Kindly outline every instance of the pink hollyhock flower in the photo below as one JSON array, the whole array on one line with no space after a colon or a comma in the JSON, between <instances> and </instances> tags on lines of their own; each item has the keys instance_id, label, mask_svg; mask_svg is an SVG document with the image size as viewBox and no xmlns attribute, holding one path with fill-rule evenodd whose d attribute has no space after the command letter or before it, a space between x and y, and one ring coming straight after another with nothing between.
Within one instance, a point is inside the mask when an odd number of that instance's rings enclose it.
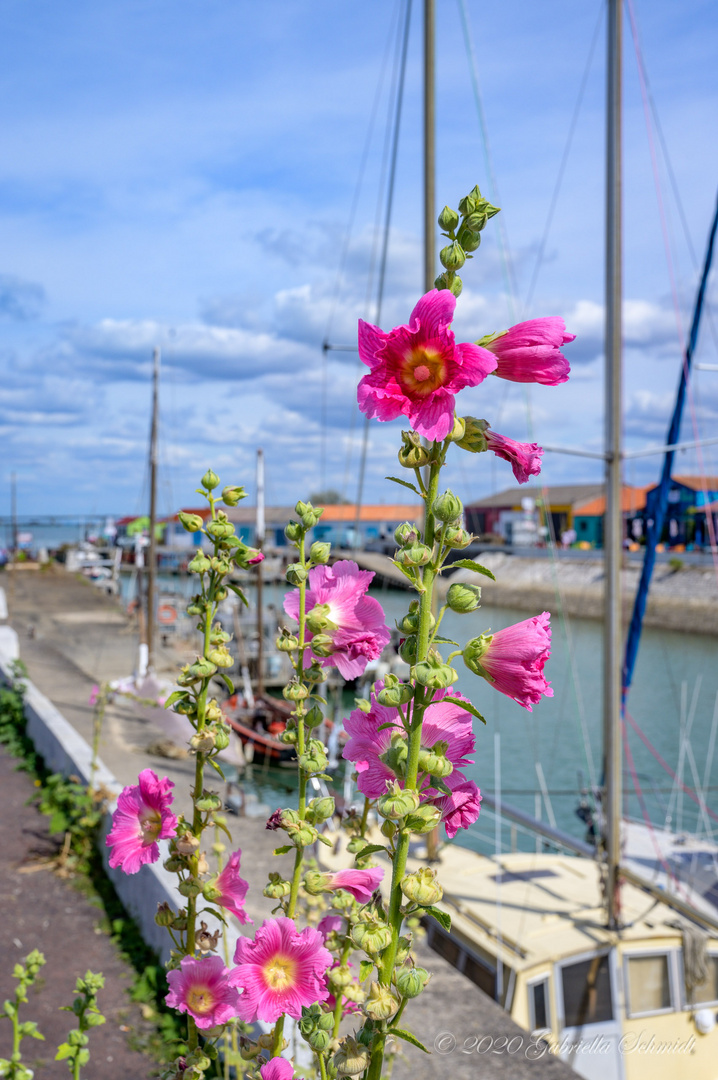
<instances>
[{"instance_id":1,"label":"pink hollyhock flower","mask_svg":"<svg viewBox=\"0 0 718 1080\"><path fill-rule=\"evenodd\" d=\"M317 929L323 936L325 940L331 932L344 932L346 921L343 916L337 915L330 915L324 917L318 924Z\"/></svg>"},{"instance_id":2,"label":"pink hollyhock flower","mask_svg":"<svg viewBox=\"0 0 718 1080\"><path fill-rule=\"evenodd\" d=\"M411 314L409 323L395 328L387 333L363 320L359 321L358 346L360 358L372 371L359 382L358 393L359 408L368 416L387 422L403 415L408 418L414 430L430 440L444 440L454 425L455 394L465 387L479 385L497 366L496 358L487 349L475 344L456 344L450 325L454 315L456 300L450 291L433 289L421 297Z\"/></svg>"},{"instance_id":3,"label":"pink hollyhock flower","mask_svg":"<svg viewBox=\"0 0 718 1080\"><path fill-rule=\"evenodd\" d=\"M541 459L544 451L538 444L532 443L526 444L517 442L505 436L499 434L487 427L483 433L487 442L487 448L503 459L511 463L514 476L519 483L526 483L532 475L538 475L541 470Z\"/></svg>"},{"instance_id":4,"label":"pink hollyhock flower","mask_svg":"<svg viewBox=\"0 0 718 1080\"><path fill-rule=\"evenodd\" d=\"M294 1069L292 1063L287 1059L279 1056L271 1059L259 1068L260 1075L263 1080L291 1080L294 1076Z\"/></svg>"},{"instance_id":5,"label":"pink hollyhock flower","mask_svg":"<svg viewBox=\"0 0 718 1080\"><path fill-rule=\"evenodd\" d=\"M453 839L459 828L466 828L478 818L480 810L481 798L480 790L473 781L465 781L454 788L450 795L435 799L435 805L441 809L447 837Z\"/></svg>"},{"instance_id":6,"label":"pink hollyhock flower","mask_svg":"<svg viewBox=\"0 0 718 1080\"><path fill-rule=\"evenodd\" d=\"M238 966L232 970L230 977L234 985L245 990L240 999L239 1016L246 1022L263 1021L272 1023L285 1014L297 1019L301 1019L302 1007L325 1001L329 993L326 980L326 972L333 962L333 957L323 945L324 938L318 930L307 927L299 934L292 919L284 917L265 921L256 933L254 941L241 937L237 942L234 960Z\"/></svg>"},{"instance_id":7,"label":"pink hollyhock flower","mask_svg":"<svg viewBox=\"0 0 718 1080\"><path fill-rule=\"evenodd\" d=\"M484 634L468 643L462 655L468 668L488 680L494 688L508 696L531 712L532 706L540 701L541 695L553 697L553 690L543 675L544 666L550 655L551 640L550 617L549 612L544 612L539 616L533 617L508 627L493 634Z\"/></svg>"},{"instance_id":8,"label":"pink hollyhock flower","mask_svg":"<svg viewBox=\"0 0 718 1080\"><path fill-rule=\"evenodd\" d=\"M248 889L248 883L239 876L241 850L238 849L229 859L214 883L214 887L221 894L213 901L232 913L242 924L254 922L245 912L243 905Z\"/></svg>"},{"instance_id":9,"label":"pink hollyhock flower","mask_svg":"<svg viewBox=\"0 0 718 1080\"><path fill-rule=\"evenodd\" d=\"M247 554L252 556L247 558L247 565L255 565L261 563L265 558L265 554L257 549L248 549Z\"/></svg>"},{"instance_id":10,"label":"pink hollyhock flower","mask_svg":"<svg viewBox=\"0 0 718 1080\"><path fill-rule=\"evenodd\" d=\"M339 560L332 566L316 566L309 572L306 596L306 612L310 615L314 608L319 608L326 621L326 627L320 632L332 637L333 651L330 657L318 658L323 666L336 666L344 679L351 680L362 674L370 660L378 658L390 639L390 632L386 626L383 609L377 600L365 595L374 576L373 572L360 570L357 564L350 560ZM292 619L299 620L299 589L284 595L284 610ZM307 632L307 640L312 641L313 633Z\"/></svg>"},{"instance_id":11,"label":"pink hollyhock flower","mask_svg":"<svg viewBox=\"0 0 718 1080\"><path fill-rule=\"evenodd\" d=\"M500 378L516 382L534 382L554 386L567 381L570 373L569 363L560 351L561 346L575 340L575 335L566 333L564 320L559 317L547 317L530 320L520 323L491 339L482 343L497 359L497 366L493 373Z\"/></svg>"},{"instance_id":12,"label":"pink hollyhock flower","mask_svg":"<svg viewBox=\"0 0 718 1080\"><path fill-rule=\"evenodd\" d=\"M384 870L378 867L365 869L347 869L328 875L329 879L326 886L329 890L343 889L348 892L360 903L368 903L384 876Z\"/></svg>"},{"instance_id":13,"label":"pink hollyhock flower","mask_svg":"<svg viewBox=\"0 0 718 1080\"><path fill-rule=\"evenodd\" d=\"M459 694L440 689L424 714L422 729L422 747L430 749L439 741L448 743L446 756L455 768L444 781L452 792L458 791L455 802L444 804L439 792L425 785L421 789L422 802L428 801L441 808L447 835L452 838L459 826L466 827L478 818L479 810L479 799L466 799L461 793L467 791L466 785L470 784L461 769L474 761L468 756L473 753L475 744L470 714L454 702L463 699ZM381 706L372 694L370 713L365 713L356 708L345 722L345 729L349 736L342 756L356 765L359 790L371 799L378 798L386 792L386 782L396 780L395 774L382 757L390 746L392 735L405 733L397 708ZM459 806L464 811L458 815Z\"/></svg>"},{"instance_id":14,"label":"pink hollyhock flower","mask_svg":"<svg viewBox=\"0 0 718 1080\"><path fill-rule=\"evenodd\" d=\"M220 957L215 956L199 959L185 955L181 962L180 968L169 971L167 977L170 989L165 999L167 1005L192 1016L198 1028L208 1029L225 1023L238 1015L240 994L229 980L230 971L225 967Z\"/></svg>"},{"instance_id":15,"label":"pink hollyhock flower","mask_svg":"<svg viewBox=\"0 0 718 1080\"><path fill-rule=\"evenodd\" d=\"M96 683L92 687L90 696L88 702L90 706L94 706L99 698L99 692L100 688Z\"/></svg>"},{"instance_id":16,"label":"pink hollyhock flower","mask_svg":"<svg viewBox=\"0 0 718 1080\"><path fill-rule=\"evenodd\" d=\"M158 861L160 855L157 840L170 838L174 834L177 824L177 818L169 809L173 799L172 792L174 785L168 778L159 779L152 769L145 769L139 775L138 784L125 787L119 796L117 808L113 814L112 827L106 838L106 844L113 849L109 861L110 868L120 867L126 874L134 874L146 863Z\"/></svg>"}]
</instances>

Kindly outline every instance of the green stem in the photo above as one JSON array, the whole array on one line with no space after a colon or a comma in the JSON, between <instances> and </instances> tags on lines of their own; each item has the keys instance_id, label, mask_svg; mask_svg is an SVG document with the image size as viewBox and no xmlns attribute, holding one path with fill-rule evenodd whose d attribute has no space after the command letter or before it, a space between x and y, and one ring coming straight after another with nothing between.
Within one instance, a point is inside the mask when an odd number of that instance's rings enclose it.
<instances>
[{"instance_id":1,"label":"green stem","mask_svg":"<svg viewBox=\"0 0 718 1080\"><path fill-rule=\"evenodd\" d=\"M443 605L439 611L434 629L433 629L429 643L430 647L432 645L436 637L444 615L447 609L448 609L448 605Z\"/></svg>"},{"instance_id":2,"label":"green stem","mask_svg":"<svg viewBox=\"0 0 718 1080\"><path fill-rule=\"evenodd\" d=\"M283 1042L284 1016L280 1016L276 1023L274 1031L273 1043L271 1056L276 1057L280 1055L283 1047Z\"/></svg>"},{"instance_id":3,"label":"green stem","mask_svg":"<svg viewBox=\"0 0 718 1080\"><path fill-rule=\"evenodd\" d=\"M320 1068L321 1080L327 1080L327 1073L325 1060L324 1056L321 1052L318 1056Z\"/></svg>"},{"instance_id":4,"label":"green stem","mask_svg":"<svg viewBox=\"0 0 718 1080\"><path fill-rule=\"evenodd\" d=\"M371 803L370 797L365 797L361 820L360 823L360 834L361 838L365 838L368 819L368 814Z\"/></svg>"}]
</instances>

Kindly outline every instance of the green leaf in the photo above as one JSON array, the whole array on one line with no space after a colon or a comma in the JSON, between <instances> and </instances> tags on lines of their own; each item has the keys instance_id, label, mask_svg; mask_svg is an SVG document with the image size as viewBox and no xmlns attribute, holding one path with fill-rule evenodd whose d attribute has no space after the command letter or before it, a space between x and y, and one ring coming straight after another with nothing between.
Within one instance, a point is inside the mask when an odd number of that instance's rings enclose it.
<instances>
[{"instance_id":1,"label":"green leaf","mask_svg":"<svg viewBox=\"0 0 718 1080\"><path fill-rule=\"evenodd\" d=\"M219 774L223 780L226 780L225 774L224 774L222 769L218 762L214 758L208 759L209 763Z\"/></svg>"},{"instance_id":2,"label":"green leaf","mask_svg":"<svg viewBox=\"0 0 718 1080\"><path fill-rule=\"evenodd\" d=\"M371 974L374 967L373 961L367 960L360 961L359 976L359 981L364 982Z\"/></svg>"},{"instance_id":3,"label":"green leaf","mask_svg":"<svg viewBox=\"0 0 718 1080\"><path fill-rule=\"evenodd\" d=\"M229 691L230 695L234 693L234 689L235 689L233 681L223 672L220 672L221 677L223 680Z\"/></svg>"},{"instance_id":4,"label":"green leaf","mask_svg":"<svg viewBox=\"0 0 718 1080\"><path fill-rule=\"evenodd\" d=\"M423 909L425 914L430 915L441 925L444 930L450 933L451 927L451 918L449 914L441 909L432 906L428 906Z\"/></svg>"},{"instance_id":5,"label":"green leaf","mask_svg":"<svg viewBox=\"0 0 718 1080\"><path fill-rule=\"evenodd\" d=\"M483 716L472 703L459 698L448 695L443 699L446 701L451 701L452 703L470 713L477 718L483 723L486 724L486 720Z\"/></svg>"},{"instance_id":6,"label":"green leaf","mask_svg":"<svg viewBox=\"0 0 718 1080\"><path fill-rule=\"evenodd\" d=\"M169 708L179 700L183 700L189 697L188 692L181 690L176 690L166 700L164 704L165 709Z\"/></svg>"},{"instance_id":7,"label":"green leaf","mask_svg":"<svg viewBox=\"0 0 718 1080\"><path fill-rule=\"evenodd\" d=\"M325 698L320 695L315 693L310 695L310 698L317 701L326 706L327 702Z\"/></svg>"},{"instance_id":8,"label":"green leaf","mask_svg":"<svg viewBox=\"0 0 718 1080\"><path fill-rule=\"evenodd\" d=\"M458 643L450 639L436 635L432 640L431 644L451 644L457 647L460 647Z\"/></svg>"},{"instance_id":9,"label":"green leaf","mask_svg":"<svg viewBox=\"0 0 718 1080\"><path fill-rule=\"evenodd\" d=\"M475 572L483 575L495 581L496 579L494 574L489 569L474 561L468 558L466 559L461 559L449 565L452 567L459 567L469 569Z\"/></svg>"},{"instance_id":10,"label":"green leaf","mask_svg":"<svg viewBox=\"0 0 718 1080\"><path fill-rule=\"evenodd\" d=\"M292 850L293 846L288 844L281 846L274 850L273 854L276 856L282 855Z\"/></svg>"},{"instance_id":11,"label":"green leaf","mask_svg":"<svg viewBox=\"0 0 718 1080\"><path fill-rule=\"evenodd\" d=\"M404 574L418 591L426 591L419 584L412 568L406 567L399 563L395 559L389 560Z\"/></svg>"},{"instance_id":12,"label":"green leaf","mask_svg":"<svg viewBox=\"0 0 718 1080\"><path fill-rule=\"evenodd\" d=\"M333 842L323 835L324 834L318 833L318 840L327 846L331 848L333 846Z\"/></svg>"},{"instance_id":13,"label":"green leaf","mask_svg":"<svg viewBox=\"0 0 718 1080\"><path fill-rule=\"evenodd\" d=\"M387 850L383 845L371 844L368 845L359 852L355 853L355 859L361 859L377 852L384 852Z\"/></svg>"},{"instance_id":14,"label":"green leaf","mask_svg":"<svg viewBox=\"0 0 718 1080\"><path fill-rule=\"evenodd\" d=\"M441 778L433 776L430 779L430 786L446 795L451 795L451 790Z\"/></svg>"},{"instance_id":15,"label":"green leaf","mask_svg":"<svg viewBox=\"0 0 718 1080\"><path fill-rule=\"evenodd\" d=\"M412 1034L404 1029L389 1027L387 1034L394 1035L410 1043L427 1054L432 1053L421 1041Z\"/></svg>"},{"instance_id":16,"label":"green leaf","mask_svg":"<svg viewBox=\"0 0 718 1080\"><path fill-rule=\"evenodd\" d=\"M377 731L381 731L385 729L396 727L395 721L390 721L379 725L376 729Z\"/></svg>"},{"instance_id":17,"label":"green leaf","mask_svg":"<svg viewBox=\"0 0 718 1080\"><path fill-rule=\"evenodd\" d=\"M364 713L369 713L371 710L371 702L364 698L355 698L355 703L360 710Z\"/></svg>"},{"instance_id":18,"label":"green leaf","mask_svg":"<svg viewBox=\"0 0 718 1080\"><path fill-rule=\"evenodd\" d=\"M333 781L334 778L330 774L326 773L320 773L318 774L313 774L313 779L322 780L329 782Z\"/></svg>"},{"instance_id":19,"label":"green leaf","mask_svg":"<svg viewBox=\"0 0 718 1080\"><path fill-rule=\"evenodd\" d=\"M63 833L67 830L69 823L67 816L57 809L52 814L48 828L50 833L53 834Z\"/></svg>"},{"instance_id":20,"label":"green leaf","mask_svg":"<svg viewBox=\"0 0 718 1080\"><path fill-rule=\"evenodd\" d=\"M388 476L390 477L385 477L385 479L396 483L415 492L420 498L424 498L422 494L416 486L412 483L402 479L396 477Z\"/></svg>"},{"instance_id":21,"label":"green leaf","mask_svg":"<svg viewBox=\"0 0 718 1080\"><path fill-rule=\"evenodd\" d=\"M249 607L249 603L242 589L232 583L228 581L224 581L224 585L236 594L244 604L247 607Z\"/></svg>"},{"instance_id":22,"label":"green leaf","mask_svg":"<svg viewBox=\"0 0 718 1080\"><path fill-rule=\"evenodd\" d=\"M74 1048L67 1043L64 1043L59 1046L55 1059L56 1060L62 1060L67 1058L73 1055Z\"/></svg>"}]
</instances>

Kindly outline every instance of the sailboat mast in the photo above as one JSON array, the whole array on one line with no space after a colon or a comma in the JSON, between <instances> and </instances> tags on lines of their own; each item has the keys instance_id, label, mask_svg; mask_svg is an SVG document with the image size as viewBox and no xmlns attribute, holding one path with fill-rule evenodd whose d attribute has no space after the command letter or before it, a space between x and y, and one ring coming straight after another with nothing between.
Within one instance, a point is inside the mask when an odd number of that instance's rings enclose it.
<instances>
[{"instance_id":1,"label":"sailboat mast","mask_svg":"<svg viewBox=\"0 0 718 1080\"><path fill-rule=\"evenodd\" d=\"M257 669L256 684L257 694L261 695L264 691L263 666L264 637L263 598L263 565L261 561L256 564L256 575L257 635L258 644L257 649ZM265 492L264 459L263 451L260 447L257 451L256 470L257 502L256 507L256 547L261 551L263 547L265 538Z\"/></svg>"},{"instance_id":2,"label":"sailboat mast","mask_svg":"<svg viewBox=\"0 0 718 1080\"><path fill-rule=\"evenodd\" d=\"M156 499L158 456L158 433L160 348L155 348L153 354L153 373L152 416L150 442L150 531L147 576L147 608L146 625L148 656L147 661L148 671L153 672L155 664L155 593L156 571L156 526L157 508Z\"/></svg>"},{"instance_id":3,"label":"sailboat mast","mask_svg":"<svg viewBox=\"0 0 718 1080\"><path fill-rule=\"evenodd\" d=\"M424 292L434 289L435 269L435 239L436 233L435 210L435 0L424 0Z\"/></svg>"},{"instance_id":4,"label":"sailboat mast","mask_svg":"<svg viewBox=\"0 0 718 1080\"><path fill-rule=\"evenodd\" d=\"M604 647L604 699L603 703L605 852L607 873L607 917L609 927L617 927L620 917L619 877L622 767L621 740L621 672L622 668L620 575L622 556L623 534L621 495L622 341L622 176L621 147L622 65L622 26L623 0L608 0L607 70L606 195L605 368L605 406L606 501L604 547L605 582Z\"/></svg>"}]
</instances>

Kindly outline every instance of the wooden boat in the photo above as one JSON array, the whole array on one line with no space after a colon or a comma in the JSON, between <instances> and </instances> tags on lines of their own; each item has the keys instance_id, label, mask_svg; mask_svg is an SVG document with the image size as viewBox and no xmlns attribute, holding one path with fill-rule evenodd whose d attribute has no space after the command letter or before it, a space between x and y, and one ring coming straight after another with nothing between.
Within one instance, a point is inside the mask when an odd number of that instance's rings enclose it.
<instances>
[{"instance_id":1,"label":"wooden boat","mask_svg":"<svg viewBox=\"0 0 718 1080\"><path fill-rule=\"evenodd\" d=\"M266 763L281 766L293 765L296 758L294 747L281 741L280 737L285 728L291 712L291 707L284 701L265 694L258 695L252 708L242 703L236 693L224 702L222 707L226 720L239 737L248 760L261 760Z\"/></svg>"}]
</instances>

